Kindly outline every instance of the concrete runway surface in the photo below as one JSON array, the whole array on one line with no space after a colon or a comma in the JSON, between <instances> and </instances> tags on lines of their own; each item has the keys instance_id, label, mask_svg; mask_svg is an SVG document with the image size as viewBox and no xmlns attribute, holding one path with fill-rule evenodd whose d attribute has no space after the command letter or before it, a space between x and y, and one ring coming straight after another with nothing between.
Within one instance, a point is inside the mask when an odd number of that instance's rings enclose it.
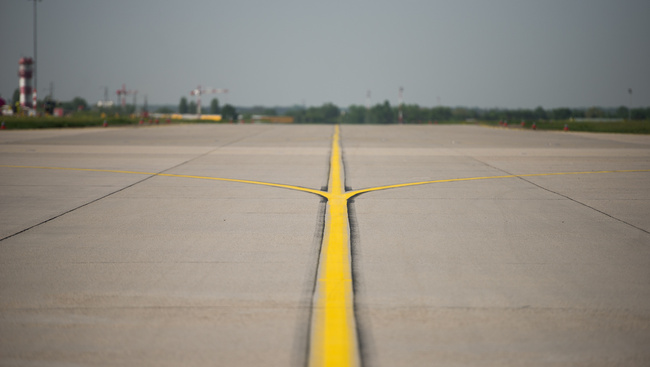
<instances>
[{"instance_id":1,"label":"concrete runway surface","mask_svg":"<svg viewBox=\"0 0 650 367\"><path fill-rule=\"evenodd\" d=\"M330 125L199 125L0 132L0 366L282 366L329 365L314 359L314 318L323 263L322 244L331 232L325 192L331 192L335 127ZM347 201L354 312L350 366L650 366L650 136L549 132L469 126L341 126L340 131L342 177L347 191L360 191Z\"/></svg>"}]
</instances>

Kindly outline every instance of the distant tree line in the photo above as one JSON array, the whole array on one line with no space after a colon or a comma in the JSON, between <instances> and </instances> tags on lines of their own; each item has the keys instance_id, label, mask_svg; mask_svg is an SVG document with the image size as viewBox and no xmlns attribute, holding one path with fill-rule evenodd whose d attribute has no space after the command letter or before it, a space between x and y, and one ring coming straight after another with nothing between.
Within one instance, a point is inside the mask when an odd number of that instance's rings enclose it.
<instances>
[{"instance_id":1,"label":"distant tree line","mask_svg":"<svg viewBox=\"0 0 650 367\"><path fill-rule=\"evenodd\" d=\"M233 120L233 121L238 119L238 113L235 107L229 104L227 104L221 107L217 98L213 98L210 103L209 108L202 107L202 114L221 114L224 120ZM198 107L196 101L191 101L188 103L187 97L181 97L178 108L178 113L183 114L198 114ZM165 109L164 113L170 113L169 109Z\"/></svg>"},{"instance_id":2,"label":"distant tree line","mask_svg":"<svg viewBox=\"0 0 650 367\"><path fill-rule=\"evenodd\" d=\"M650 107L629 109L624 106L613 108L594 107L586 108L572 108L566 107L546 109L540 106L534 109L476 108L440 106L432 107L423 107L416 104L404 104L401 108L404 123L418 123L477 120L484 121L507 121L512 122L554 120L569 120L573 118L593 118L645 120L650 119ZM263 106L243 107L236 108L230 105L226 105L220 108L218 100L214 97L210 104L209 110L211 114L222 114L226 120L231 119L235 120L240 117L247 119L254 115L273 116L284 115L293 117L295 123L324 123L389 124L397 122L400 110L398 106L392 106L388 100L369 107L359 105L352 105L346 108L341 108L332 103L308 107L297 105L290 107L267 107ZM182 97L178 106L178 113L186 113L193 114L197 112L197 107L195 102Z\"/></svg>"},{"instance_id":3,"label":"distant tree line","mask_svg":"<svg viewBox=\"0 0 650 367\"><path fill-rule=\"evenodd\" d=\"M196 101L191 101L188 103L187 97L182 97L179 103L178 109L178 113L183 114L194 114L198 113L198 107ZM217 98L213 98L210 103L209 108L206 109L205 106L202 106L202 113L217 114L221 114L221 109Z\"/></svg>"},{"instance_id":4,"label":"distant tree line","mask_svg":"<svg viewBox=\"0 0 650 367\"><path fill-rule=\"evenodd\" d=\"M443 106L431 107L424 107L414 104L404 104L401 109L404 123L424 123L438 121L465 121L470 120L493 121L509 121L513 122L526 121L557 120L568 120L574 118L610 118L627 120L629 116L634 120L643 120L650 119L650 107L644 108L633 108L630 112L626 106L615 108L603 108L599 107L583 108L556 108L546 110L540 106L534 109L520 109L447 107ZM327 103L319 107L302 108L298 107L288 110L285 114L294 117L294 121L300 123L308 123L319 122L326 123L385 124L396 123L399 115L399 107L391 106L388 101L369 107L358 105L351 105L344 111L331 103Z\"/></svg>"},{"instance_id":5,"label":"distant tree line","mask_svg":"<svg viewBox=\"0 0 650 367\"><path fill-rule=\"evenodd\" d=\"M297 108L286 111L286 115L290 116L294 118L294 122L301 123L336 123L340 122L341 115L341 111L338 107L331 103L327 103L319 107Z\"/></svg>"},{"instance_id":6,"label":"distant tree line","mask_svg":"<svg viewBox=\"0 0 650 367\"><path fill-rule=\"evenodd\" d=\"M582 118L636 120L650 120L650 107L629 109L625 106L610 108L597 107L581 108L572 108L566 107L546 109L540 106L534 109L476 108L439 106L433 107L423 107L416 104L403 104L401 108L404 123L418 123L477 120L482 121L506 121L515 123L521 121L566 120ZM372 106L352 105L346 108L341 108L329 102L319 106L306 107L297 105L290 107L266 107L262 106L238 107L228 104L221 107L218 98L212 98L209 105L202 108L202 113L221 114L225 120L236 120L241 117L247 119L254 115L273 116L284 115L293 117L295 123L324 123L389 124L397 122L400 108L385 101ZM86 100L80 97L76 97L69 101L55 101L46 97L38 102L39 106L47 108L60 107L67 113L78 111L97 110L107 113L135 113L137 108L132 104L128 104L123 108L120 104L109 107L97 107L88 104ZM188 101L187 97L182 97L177 108L169 105L158 108L156 112L167 113L196 114L198 109L195 101ZM19 90L15 89L10 102L13 107L19 99Z\"/></svg>"}]
</instances>

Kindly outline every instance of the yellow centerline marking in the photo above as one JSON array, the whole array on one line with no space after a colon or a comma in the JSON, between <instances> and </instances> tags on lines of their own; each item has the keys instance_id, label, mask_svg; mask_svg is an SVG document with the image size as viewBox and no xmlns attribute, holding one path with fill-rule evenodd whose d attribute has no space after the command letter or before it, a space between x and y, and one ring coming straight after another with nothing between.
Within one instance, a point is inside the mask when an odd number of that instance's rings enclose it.
<instances>
[{"instance_id":1,"label":"yellow centerline marking","mask_svg":"<svg viewBox=\"0 0 650 367\"><path fill-rule=\"evenodd\" d=\"M22 168L117 173L223 181L267 186L295 190L318 195L328 199L327 213L313 306L309 361L310 367L333 366L360 366L360 360L354 310L352 281L348 205L349 198L368 192L422 185L440 183L512 178L569 175L616 173L650 172L650 169L626 170L611 170L491 176L434 180L381 186L345 192L340 141L340 129L337 124L332 140L330 163L329 192L297 186L247 180L178 174L101 169L13 165L0 165L3 168Z\"/></svg>"},{"instance_id":2,"label":"yellow centerline marking","mask_svg":"<svg viewBox=\"0 0 650 367\"><path fill-rule=\"evenodd\" d=\"M330 165L329 190L326 196L328 200L325 234L322 247L313 307L309 363L310 367L333 366L358 366L359 362L353 300L353 296L347 199L344 190L344 185L340 142L339 127L337 124L333 138Z\"/></svg>"}]
</instances>

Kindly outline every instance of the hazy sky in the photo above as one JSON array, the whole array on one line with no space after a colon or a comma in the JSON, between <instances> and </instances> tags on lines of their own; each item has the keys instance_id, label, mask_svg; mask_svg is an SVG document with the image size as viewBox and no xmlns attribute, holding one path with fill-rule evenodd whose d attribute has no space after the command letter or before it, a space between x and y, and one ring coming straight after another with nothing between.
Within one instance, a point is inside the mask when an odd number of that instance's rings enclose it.
<instances>
[{"instance_id":1,"label":"hazy sky","mask_svg":"<svg viewBox=\"0 0 650 367\"><path fill-rule=\"evenodd\" d=\"M373 104L388 100L395 106L400 86L404 87L404 102L428 106L442 105L477 107L530 108L534 107L650 106L650 1L646 0L391 0L251 0L225 1L203 0L44 0L37 4L39 96L45 95L52 81L56 100L69 100L78 95L93 103L103 98L103 86L108 86L111 100L124 82L128 89L138 90L138 104L146 93L150 104L176 103L198 85L231 90L227 97L217 96L221 101L240 106L305 104L309 106L331 102L343 107L353 104L366 105L366 91L371 90ZM33 2L26 0L0 0L0 94L7 100L18 86L17 69L20 56L33 56Z\"/></svg>"}]
</instances>

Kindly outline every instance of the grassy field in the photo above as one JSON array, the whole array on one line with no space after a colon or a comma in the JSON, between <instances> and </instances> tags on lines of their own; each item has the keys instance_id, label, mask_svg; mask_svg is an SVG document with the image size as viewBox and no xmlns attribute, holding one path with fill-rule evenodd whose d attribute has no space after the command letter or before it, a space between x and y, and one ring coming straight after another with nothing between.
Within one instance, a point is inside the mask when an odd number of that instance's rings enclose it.
<instances>
[{"instance_id":1,"label":"grassy field","mask_svg":"<svg viewBox=\"0 0 650 367\"><path fill-rule=\"evenodd\" d=\"M536 130L551 130L562 131L566 128L570 131L613 133L646 134L650 134L650 121L646 120L640 120L613 122L586 122L568 121L546 121L536 122ZM527 122L522 128L521 123L509 124L508 128L518 128L531 129L533 122ZM500 126L498 122L491 122L481 122L481 124L492 126Z\"/></svg>"},{"instance_id":2,"label":"grassy field","mask_svg":"<svg viewBox=\"0 0 650 367\"><path fill-rule=\"evenodd\" d=\"M98 115L79 115L68 117L55 117L51 116L33 117L9 116L0 116L0 121L4 123L4 128L8 130L23 129L67 128L96 127L103 127L105 121L108 126L117 126L140 125L140 118L132 118L128 116L108 116L103 118ZM206 121L182 121L174 120L173 123L206 123ZM144 119L143 124L148 125L151 123L155 123L155 119ZM160 119L159 124L163 124L168 121ZM207 122L214 123L212 121Z\"/></svg>"},{"instance_id":3,"label":"grassy field","mask_svg":"<svg viewBox=\"0 0 650 367\"><path fill-rule=\"evenodd\" d=\"M50 116L36 117L0 116L0 121L4 122L4 128L8 130L17 129L34 129L80 127L102 127L105 120L108 126L118 126L137 125L141 122L139 118L108 116L104 118L97 115L87 114L69 117L54 117ZM536 130L553 130L562 131L566 125L569 131L599 132L641 134L650 134L650 120L635 120L633 121L609 122L587 122L565 121L546 121L536 122ZM501 126L497 121L477 121L470 124L494 126ZM522 128L521 123L511 124L507 128L516 128L531 129L532 122L528 122ZM180 121L176 120L172 123L216 123L212 121ZM441 122L446 125L456 122ZM145 120L145 124L149 125L149 120ZM161 125L167 121L160 121Z\"/></svg>"},{"instance_id":4,"label":"grassy field","mask_svg":"<svg viewBox=\"0 0 650 367\"><path fill-rule=\"evenodd\" d=\"M55 128L80 127L102 127L105 120L109 126L128 125L133 125L137 124L139 120L126 117L110 117L102 118L99 116L85 116L63 117L55 117L51 116L37 117L4 116L0 116L0 121L4 122L6 129L32 129Z\"/></svg>"}]
</instances>

